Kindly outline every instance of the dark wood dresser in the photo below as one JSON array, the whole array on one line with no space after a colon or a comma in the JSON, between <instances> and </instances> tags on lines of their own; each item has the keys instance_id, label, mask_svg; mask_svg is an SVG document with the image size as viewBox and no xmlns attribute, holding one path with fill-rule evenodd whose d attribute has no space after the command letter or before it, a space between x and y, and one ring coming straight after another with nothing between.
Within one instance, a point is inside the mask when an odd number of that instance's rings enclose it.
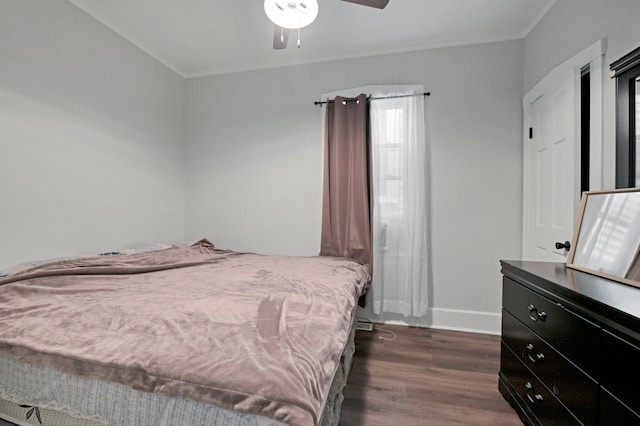
<instances>
[{"instance_id":1,"label":"dark wood dresser","mask_svg":"<svg viewBox=\"0 0 640 426\"><path fill-rule=\"evenodd\" d=\"M527 425L640 425L640 288L623 284L567 268L564 263L518 261L501 261L503 277L502 338L499 389L504 397L515 409Z\"/></svg>"}]
</instances>

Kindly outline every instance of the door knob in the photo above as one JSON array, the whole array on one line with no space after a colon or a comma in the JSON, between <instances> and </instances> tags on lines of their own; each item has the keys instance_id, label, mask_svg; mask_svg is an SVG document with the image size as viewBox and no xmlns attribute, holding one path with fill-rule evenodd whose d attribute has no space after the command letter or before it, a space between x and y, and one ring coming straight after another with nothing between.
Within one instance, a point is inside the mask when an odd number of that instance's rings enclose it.
<instances>
[{"instance_id":1,"label":"door knob","mask_svg":"<svg viewBox=\"0 0 640 426\"><path fill-rule=\"evenodd\" d=\"M562 249L569 251L571 245L569 241L565 241L564 243L560 242L556 242L555 244L555 248L559 250Z\"/></svg>"}]
</instances>

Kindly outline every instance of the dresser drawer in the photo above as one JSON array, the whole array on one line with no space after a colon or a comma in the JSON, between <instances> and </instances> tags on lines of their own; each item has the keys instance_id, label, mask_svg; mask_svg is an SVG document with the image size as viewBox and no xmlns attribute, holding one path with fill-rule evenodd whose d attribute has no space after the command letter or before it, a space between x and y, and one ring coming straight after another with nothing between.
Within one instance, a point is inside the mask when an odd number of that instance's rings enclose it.
<instances>
[{"instance_id":1,"label":"dresser drawer","mask_svg":"<svg viewBox=\"0 0 640 426\"><path fill-rule=\"evenodd\" d=\"M615 425L636 426L640 425L640 416L632 411L613 396L605 389L602 388L600 400L600 414L599 421L601 425Z\"/></svg>"},{"instance_id":2,"label":"dresser drawer","mask_svg":"<svg viewBox=\"0 0 640 426\"><path fill-rule=\"evenodd\" d=\"M597 417L598 397L598 384L551 347L508 312L503 309L502 316L502 339L512 351L546 386L584 425L595 425Z\"/></svg>"},{"instance_id":3,"label":"dresser drawer","mask_svg":"<svg viewBox=\"0 0 640 426\"><path fill-rule=\"evenodd\" d=\"M503 342L501 348L501 370L502 374L507 380L513 391L520 400L520 405L524 407L527 411L528 417L537 420L538 424L545 425L577 425L581 424L537 378Z\"/></svg>"},{"instance_id":4,"label":"dresser drawer","mask_svg":"<svg viewBox=\"0 0 640 426\"><path fill-rule=\"evenodd\" d=\"M605 330L603 334L602 381L602 385L621 401L633 410L640 414L640 346L640 342L631 342L623 339L610 333Z\"/></svg>"},{"instance_id":5,"label":"dresser drawer","mask_svg":"<svg viewBox=\"0 0 640 426\"><path fill-rule=\"evenodd\" d=\"M600 328L591 322L566 309L560 305L504 276L503 285L503 307L515 317L541 337L558 351L588 374L595 380L599 380L600 366Z\"/></svg>"}]
</instances>

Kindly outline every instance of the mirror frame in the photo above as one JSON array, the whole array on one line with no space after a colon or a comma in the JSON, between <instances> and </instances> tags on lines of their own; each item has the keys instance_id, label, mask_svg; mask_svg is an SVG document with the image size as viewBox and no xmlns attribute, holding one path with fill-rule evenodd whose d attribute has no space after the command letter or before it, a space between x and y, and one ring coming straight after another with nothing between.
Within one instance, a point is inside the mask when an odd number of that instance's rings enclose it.
<instances>
[{"instance_id":1,"label":"mirror frame","mask_svg":"<svg viewBox=\"0 0 640 426\"><path fill-rule=\"evenodd\" d=\"M635 104L636 96L635 80L640 76L640 47L610 64L611 77L616 79L616 188L631 188L640 186L640 182L636 182L636 144L635 137L636 133L635 122L636 108Z\"/></svg>"},{"instance_id":2,"label":"mirror frame","mask_svg":"<svg viewBox=\"0 0 640 426\"><path fill-rule=\"evenodd\" d=\"M588 197L595 195L613 194L620 193L640 193L640 188L624 188L626 189L621 189L606 191L592 191L584 192L582 198L578 218L574 232L569 253L567 259L566 267L581 271L636 287L640 287L640 281L636 281L623 277L595 270L581 265L577 265L573 263L574 258L582 225L584 213L587 205Z\"/></svg>"}]
</instances>

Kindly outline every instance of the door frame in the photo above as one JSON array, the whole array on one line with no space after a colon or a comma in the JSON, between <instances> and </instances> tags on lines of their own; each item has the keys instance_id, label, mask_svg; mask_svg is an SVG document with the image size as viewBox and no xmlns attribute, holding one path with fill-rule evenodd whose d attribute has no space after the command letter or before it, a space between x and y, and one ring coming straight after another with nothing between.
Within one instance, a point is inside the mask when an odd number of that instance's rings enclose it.
<instances>
[{"instance_id":1,"label":"door frame","mask_svg":"<svg viewBox=\"0 0 640 426\"><path fill-rule=\"evenodd\" d=\"M605 50L604 40L600 40L553 69L529 92L523 98L523 207L522 240L522 251L523 259L531 259L531 210L534 206L535 195L531 188L532 171L529 166L531 152L529 138L533 120L532 104L563 82L572 77L575 86L573 107L574 113L574 144L577 148L573 174L576 178L576 182L580 182L580 148L579 143L581 135L580 116L580 77L581 71L586 65L590 65L590 157L589 172L590 190L602 190L603 114L603 66ZM581 195L578 184L574 203L576 216Z\"/></svg>"}]
</instances>

